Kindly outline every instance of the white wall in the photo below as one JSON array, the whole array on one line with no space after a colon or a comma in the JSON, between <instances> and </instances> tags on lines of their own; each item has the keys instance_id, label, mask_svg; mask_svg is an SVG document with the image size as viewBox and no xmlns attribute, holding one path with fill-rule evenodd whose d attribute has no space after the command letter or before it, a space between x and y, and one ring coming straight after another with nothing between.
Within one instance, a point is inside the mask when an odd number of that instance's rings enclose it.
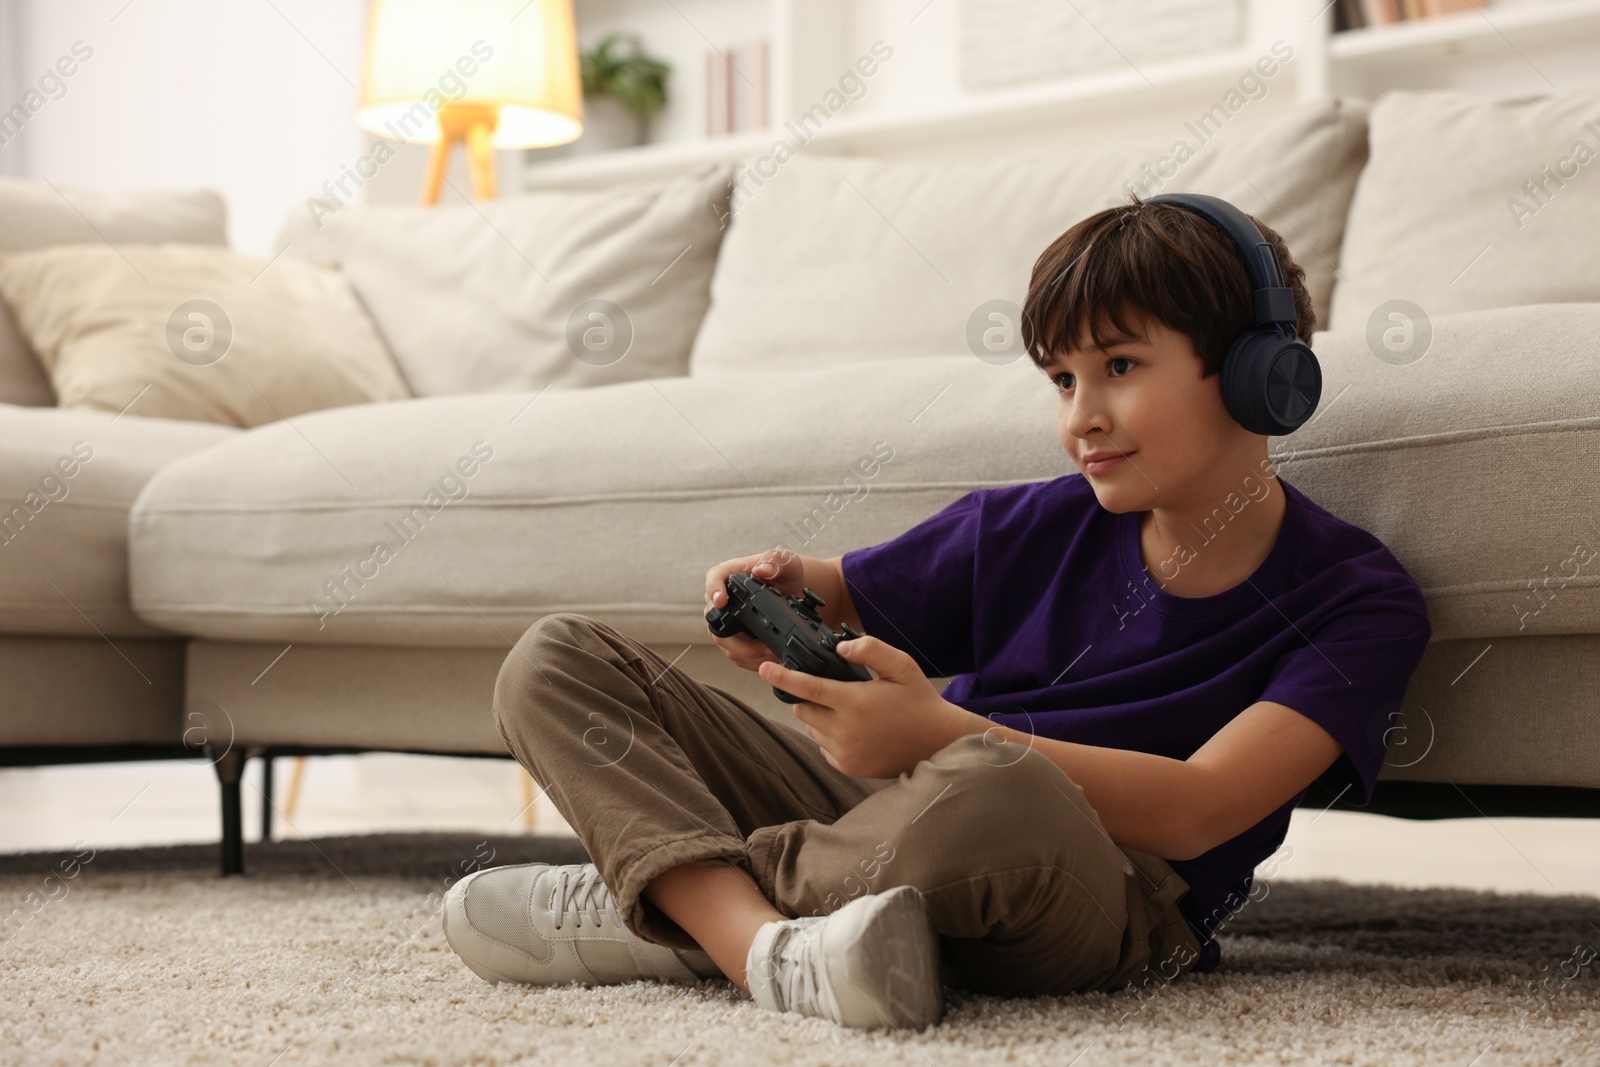
<instances>
[{"instance_id":1,"label":"white wall","mask_svg":"<svg viewBox=\"0 0 1600 1067\"><path fill-rule=\"evenodd\" d=\"M270 255L282 217L362 153L365 141L352 119L360 68L365 9L363 0L18 0L16 39L0 47L15 57L22 87L33 84L80 40L93 53L65 83L66 92L33 115L19 136L0 151L21 155L21 174L63 184L106 187L202 185L221 191L229 205L231 241L241 250Z\"/></svg>"},{"instance_id":2,"label":"white wall","mask_svg":"<svg viewBox=\"0 0 1600 1067\"><path fill-rule=\"evenodd\" d=\"M66 92L37 111L16 139L0 146L0 173L90 187L206 186L220 191L229 206L231 242L240 250L270 257L279 251L276 237L287 212L307 210L306 200L346 173L377 139L357 129L353 119L364 44L366 0L13 0L0 0L0 111L7 109L79 41L93 53L65 83ZM415 202L429 148L388 142L397 153L357 195L370 202ZM443 200L471 194L463 152L455 151ZM515 189L521 152L497 152L501 194Z\"/></svg>"},{"instance_id":3,"label":"white wall","mask_svg":"<svg viewBox=\"0 0 1600 1067\"><path fill-rule=\"evenodd\" d=\"M0 113L6 110L80 40L93 54L13 140L0 146L0 172L70 184L103 187L203 185L220 190L229 204L232 243L244 251L272 256L281 220L367 152L372 139L354 126L353 113L362 55L366 0L0 0ZM694 141L704 127L703 60L706 47L733 45L770 32L773 17L789 18L797 35L815 23L842 27L841 51L850 62L880 36L894 42L895 54L850 113L886 117L982 97L962 90L956 79L958 7L954 0L611 0L577 0L578 31L585 46L618 25L638 28L652 51L677 59L672 102L655 124L658 140ZM1382 85L1341 85L1359 92L1396 84L1448 84L1490 91L1538 91L1597 85L1593 33L1586 39L1519 47L1493 36L1478 44L1475 63L1390 64L1381 70ZM1106 101L1071 117L988 134L989 145L1035 148L1041 135L1057 142L1127 143L1169 130L1174 106L1187 110L1189 100L1138 96L1129 107ZM370 202L412 202L417 194L427 148L406 144L361 193ZM1248 37L1265 43L1303 23L1301 7L1318 0L1252 0ZM498 165L502 196L517 191L520 153L500 152ZM459 150L450 171L446 200L470 189ZM1286 81L1258 116L1295 99ZM967 136L956 136L947 147L950 153L971 153ZM831 82L838 74L825 64L816 74ZM875 154L894 154L888 144L873 147ZM822 17L841 2L844 14Z\"/></svg>"}]
</instances>

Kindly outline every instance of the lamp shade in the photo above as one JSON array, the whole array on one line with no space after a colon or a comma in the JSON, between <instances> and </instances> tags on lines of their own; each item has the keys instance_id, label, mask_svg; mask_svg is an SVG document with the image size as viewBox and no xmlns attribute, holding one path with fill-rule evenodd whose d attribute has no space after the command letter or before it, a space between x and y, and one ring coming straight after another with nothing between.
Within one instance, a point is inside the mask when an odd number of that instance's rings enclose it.
<instances>
[{"instance_id":1,"label":"lamp shade","mask_svg":"<svg viewBox=\"0 0 1600 1067\"><path fill-rule=\"evenodd\" d=\"M553 145L575 140L582 131L582 90L571 0L370 0L366 49L356 117L358 126L370 132L408 142L433 143L441 139L440 109L448 108L492 109L497 115L490 144L497 149Z\"/></svg>"}]
</instances>

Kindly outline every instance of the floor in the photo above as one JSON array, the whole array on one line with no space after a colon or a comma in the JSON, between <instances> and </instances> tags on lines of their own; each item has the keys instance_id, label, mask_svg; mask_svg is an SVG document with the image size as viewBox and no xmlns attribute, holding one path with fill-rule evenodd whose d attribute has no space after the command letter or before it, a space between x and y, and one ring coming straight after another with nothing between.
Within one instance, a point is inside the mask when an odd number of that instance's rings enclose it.
<instances>
[{"instance_id":1,"label":"floor","mask_svg":"<svg viewBox=\"0 0 1600 1067\"><path fill-rule=\"evenodd\" d=\"M1274 877L1293 879L1336 878L1351 882L1412 887L1450 887L1545 894L1600 894L1600 820L1501 818L1417 821L1345 812L1296 810ZM306 763L293 816L276 818L275 836L282 839L397 831L467 831L497 834L572 832L545 796L536 796L531 828L525 818L521 768L508 760L483 760L377 753L309 758ZM220 826L214 772L198 760L0 769L0 853L67 850L81 843L93 848L217 841ZM261 760L250 761L242 788L247 842L260 837ZM294 760L276 761L276 807L284 808Z\"/></svg>"},{"instance_id":2,"label":"floor","mask_svg":"<svg viewBox=\"0 0 1600 1067\"><path fill-rule=\"evenodd\" d=\"M1157 974L1113 994L998 997L949 989L944 1019L922 1031L849 1031L820 1019L764 1011L725 978L687 986L645 981L594 987L488 984L469 970L444 939L441 892L474 863L575 862L583 850L572 836L392 832L277 841L249 849L248 878L218 879L212 843L99 851L66 882L46 883L46 855L0 855L0 900L36 902L9 917L0 960L0 1012L0 1062L34 1065L378 1064L603 1067L727 1064L742 1067L1115 1067L1177 1067L1194 1063L1288 1067L1510 1067L1531 1064L1593 1065L1600 1042L1600 973L1590 964L1599 899L1348 884L1339 880L1275 880L1228 924L1221 970L1165 984Z\"/></svg>"}]
</instances>

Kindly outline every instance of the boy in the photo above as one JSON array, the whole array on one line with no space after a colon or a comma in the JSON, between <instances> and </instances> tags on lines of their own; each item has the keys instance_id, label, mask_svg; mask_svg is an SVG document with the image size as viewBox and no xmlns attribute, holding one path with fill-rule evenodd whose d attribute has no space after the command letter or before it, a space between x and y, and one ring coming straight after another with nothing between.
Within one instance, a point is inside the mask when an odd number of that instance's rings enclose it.
<instances>
[{"instance_id":1,"label":"boy","mask_svg":"<svg viewBox=\"0 0 1600 1067\"><path fill-rule=\"evenodd\" d=\"M519 642L498 679L494 706L503 737L578 833L595 862L564 867L533 864L479 871L451 887L443 914L447 939L475 972L490 980L554 983L729 977L763 1007L817 1015L851 1027L925 1027L942 1017L944 984L995 994L1102 991L1218 966L1217 927L1246 902L1256 864L1277 849L1297 800L1315 778L1369 800L1394 714L1431 634L1421 590L1378 539L1322 509L1272 472L1265 437L1233 421L1217 377L1229 341L1253 322L1252 288L1237 246L1215 225L1179 204L1134 199L1074 224L1036 260L1023 314L1023 341L1059 397L1058 434L1078 472L1042 482L973 490L893 540L824 561L776 551L721 563L707 574L707 606L726 604L726 576L747 569L790 594L815 589L830 629L848 622L867 635L839 645L840 654L875 671L871 682L836 682L784 669L754 637L716 639L728 657L796 696L806 735L773 724L726 692L693 681L614 628L570 612L542 618ZM1276 232L1255 223L1277 253L1302 341L1316 326L1303 275Z\"/></svg>"}]
</instances>

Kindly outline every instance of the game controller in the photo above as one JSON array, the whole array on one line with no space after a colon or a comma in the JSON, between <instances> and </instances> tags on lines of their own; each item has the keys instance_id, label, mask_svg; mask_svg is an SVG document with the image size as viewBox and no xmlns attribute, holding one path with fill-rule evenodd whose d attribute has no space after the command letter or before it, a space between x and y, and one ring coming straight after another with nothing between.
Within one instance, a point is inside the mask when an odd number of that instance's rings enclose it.
<instances>
[{"instance_id":1,"label":"game controller","mask_svg":"<svg viewBox=\"0 0 1600 1067\"><path fill-rule=\"evenodd\" d=\"M726 578L727 606L712 608L705 616L708 627L715 636L725 638L746 632L764 643L788 668L816 676L843 681L870 681L873 677L865 666L844 660L834 649L840 641L864 636L846 622L838 634L829 630L815 609L827 603L806 587L803 597L786 596L770 584L747 572L737 572ZM774 694L785 703L795 704L803 700L775 686Z\"/></svg>"}]
</instances>

